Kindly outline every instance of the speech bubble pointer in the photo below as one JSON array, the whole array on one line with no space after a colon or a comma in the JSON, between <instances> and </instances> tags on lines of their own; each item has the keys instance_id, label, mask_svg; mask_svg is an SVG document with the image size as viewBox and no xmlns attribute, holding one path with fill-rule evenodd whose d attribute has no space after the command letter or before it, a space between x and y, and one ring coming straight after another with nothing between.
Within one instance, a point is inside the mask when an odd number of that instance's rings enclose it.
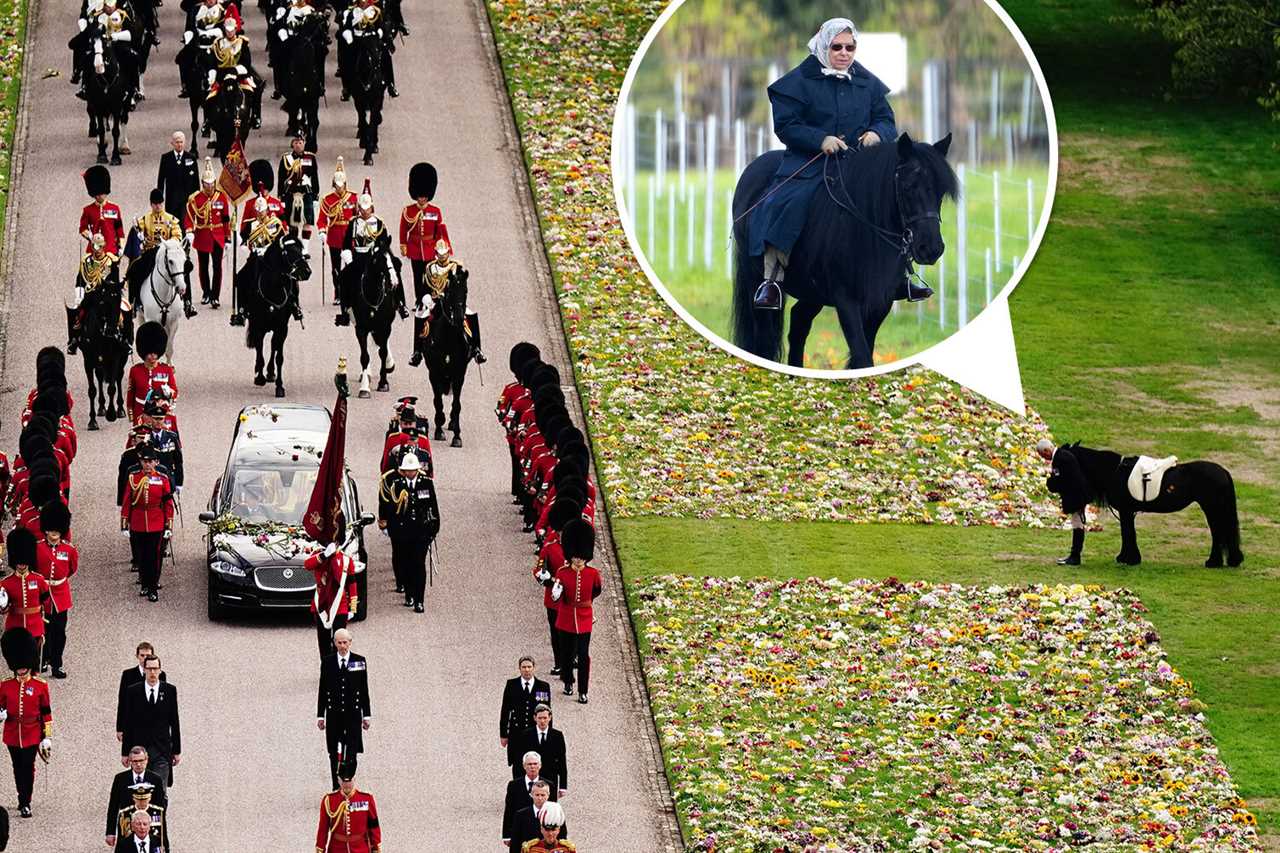
<instances>
[{"instance_id":1,"label":"speech bubble pointer","mask_svg":"<svg viewBox=\"0 0 1280 853\"><path fill-rule=\"evenodd\" d=\"M924 353L919 363L1020 415L1025 415L1025 406L1010 315L1006 298L995 299L971 322L962 329Z\"/></svg>"}]
</instances>

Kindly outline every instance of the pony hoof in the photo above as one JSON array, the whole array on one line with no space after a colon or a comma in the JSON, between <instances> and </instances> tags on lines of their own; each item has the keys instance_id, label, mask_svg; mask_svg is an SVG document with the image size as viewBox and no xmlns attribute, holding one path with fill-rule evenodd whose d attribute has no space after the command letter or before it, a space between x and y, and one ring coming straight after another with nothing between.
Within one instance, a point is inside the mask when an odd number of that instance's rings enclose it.
<instances>
[{"instance_id":1,"label":"pony hoof","mask_svg":"<svg viewBox=\"0 0 1280 853\"><path fill-rule=\"evenodd\" d=\"M443 428L437 427L433 436L433 440L438 441L443 441L445 438L445 434Z\"/></svg>"},{"instance_id":2,"label":"pony hoof","mask_svg":"<svg viewBox=\"0 0 1280 853\"><path fill-rule=\"evenodd\" d=\"M1235 554L1229 555L1227 562L1227 566L1234 568L1240 566L1244 560L1244 556L1242 552L1236 552Z\"/></svg>"},{"instance_id":3,"label":"pony hoof","mask_svg":"<svg viewBox=\"0 0 1280 853\"><path fill-rule=\"evenodd\" d=\"M1224 563L1222 559L1217 557L1212 557L1204 562L1204 567L1209 568L1220 568L1224 566Z\"/></svg>"},{"instance_id":4,"label":"pony hoof","mask_svg":"<svg viewBox=\"0 0 1280 853\"><path fill-rule=\"evenodd\" d=\"M88 424L88 430L93 431L99 431L99 426L97 420L90 420Z\"/></svg>"},{"instance_id":5,"label":"pony hoof","mask_svg":"<svg viewBox=\"0 0 1280 853\"><path fill-rule=\"evenodd\" d=\"M371 396L371 392L363 389L358 392L358 399L369 399Z\"/></svg>"},{"instance_id":6,"label":"pony hoof","mask_svg":"<svg viewBox=\"0 0 1280 853\"><path fill-rule=\"evenodd\" d=\"M462 440L459 436L455 435L451 441L450 446L455 448L459 448L463 446Z\"/></svg>"},{"instance_id":7,"label":"pony hoof","mask_svg":"<svg viewBox=\"0 0 1280 853\"><path fill-rule=\"evenodd\" d=\"M1116 562L1124 565L1135 566L1141 564L1141 557L1134 555L1128 555L1121 553L1115 559Z\"/></svg>"},{"instance_id":8,"label":"pony hoof","mask_svg":"<svg viewBox=\"0 0 1280 853\"><path fill-rule=\"evenodd\" d=\"M376 390L380 392L385 392L389 391L389 383L385 380L383 380L378 383Z\"/></svg>"},{"instance_id":9,"label":"pony hoof","mask_svg":"<svg viewBox=\"0 0 1280 853\"><path fill-rule=\"evenodd\" d=\"M254 384L259 387L267 385L267 379L260 374L255 376L254 380Z\"/></svg>"},{"instance_id":10,"label":"pony hoof","mask_svg":"<svg viewBox=\"0 0 1280 853\"><path fill-rule=\"evenodd\" d=\"M121 147L120 152L123 155L127 156L132 154L132 151L130 147L126 145Z\"/></svg>"},{"instance_id":11,"label":"pony hoof","mask_svg":"<svg viewBox=\"0 0 1280 853\"><path fill-rule=\"evenodd\" d=\"M287 395L283 386L277 386L275 389L275 397L279 398L283 398Z\"/></svg>"}]
</instances>

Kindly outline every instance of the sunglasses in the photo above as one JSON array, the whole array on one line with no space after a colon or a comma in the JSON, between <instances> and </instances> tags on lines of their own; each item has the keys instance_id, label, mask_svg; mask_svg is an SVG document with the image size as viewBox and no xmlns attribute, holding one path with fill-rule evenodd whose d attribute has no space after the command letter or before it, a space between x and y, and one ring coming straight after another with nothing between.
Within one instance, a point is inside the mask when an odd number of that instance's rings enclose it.
<instances>
[{"instance_id":1,"label":"sunglasses","mask_svg":"<svg viewBox=\"0 0 1280 853\"><path fill-rule=\"evenodd\" d=\"M851 53L856 50L856 44L832 43L829 48L829 52L842 52L846 51Z\"/></svg>"}]
</instances>

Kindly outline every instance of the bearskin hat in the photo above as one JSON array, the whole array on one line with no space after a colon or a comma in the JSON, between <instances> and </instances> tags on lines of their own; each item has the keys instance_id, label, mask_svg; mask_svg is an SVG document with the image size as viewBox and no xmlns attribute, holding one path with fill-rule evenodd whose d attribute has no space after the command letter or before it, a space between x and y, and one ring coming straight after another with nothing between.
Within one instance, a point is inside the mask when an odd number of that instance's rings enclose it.
<instances>
[{"instance_id":1,"label":"bearskin hat","mask_svg":"<svg viewBox=\"0 0 1280 853\"><path fill-rule=\"evenodd\" d=\"M595 530L589 523L581 519L574 519L565 524L561 534L561 543L566 560L579 559L591 561L594 554Z\"/></svg>"},{"instance_id":2,"label":"bearskin hat","mask_svg":"<svg viewBox=\"0 0 1280 853\"><path fill-rule=\"evenodd\" d=\"M21 565L34 568L36 563L36 538L32 532L24 527L18 527L8 533L6 541L6 553L8 564L12 569Z\"/></svg>"},{"instance_id":3,"label":"bearskin hat","mask_svg":"<svg viewBox=\"0 0 1280 853\"><path fill-rule=\"evenodd\" d=\"M57 531L66 537L71 523L71 514L68 507L61 501L51 501L40 510L40 526L43 531Z\"/></svg>"},{"instance_id":4,"label":"bearskin hat","mask_svg":"<svg viewBox=\"0 0 1280 853\"><path fill-rule=\"evenodd\" d=\"M168 339L168 333L162 325L154 320L142 324L138 329L135 338L135 349L140 358L145 358L147 354L163 355L167 347Z\"/></svg>"},{"instance_id":5,"label":"bearskin hat","mask_svg":"<svg viewBox=\"0 0 1280 853\"><path fill-rule=\"evenodd\" d=\"M257 192L264 188L267 192L273 191L275 174L272 164L264 159L256 159L249 164L249 168L253 190Z\"/></svg>"},{"instance_id":6,"label":"bearskin hat","mask_svg":"<svg viewBox=\"0 0 1280 853\"><path fill-rule=\"evenodd\" d=\"M586 471L582 465L580 455L559 459L552 471L552 481L556 488L558 494L567 482L575 479L585 481ZM572 446L567 442L560 447L563 449Z\"/></svg>"},{"instance_id":7,"label":"bearskin hat","mask_svg":"<svg viewBox=\"0 0 1280 853\"><path fill-rule=\"evenodd\" d=\"M28 489L28 498L34 507L40 508L59 498L60 491L58 478L56 475L43 473L37 474L33 472Z\"/></svg>"},{"instance_id":8,"label":"bearskin hat","mask_svg":"<svg viewBox=\"0 0 1280 853\"><path fill-rule=\"evenodd\" d=\"M438 186L438 175L434 166L425 162L419 162L412 167L409 173L409 183L408 188L409 196L414 199L425 197L430 201L436 193Z\"/></svg>"},{"instance_id":9,"label":"bearskin hat","mask_svg":"<svg viewBox=\"0 0 1280 853\"><path fill-rule=\"evenodd\" d=\"M570 425L567 411L561 406L545 406L535 411L535 421L547 445L553 446L559 432Z\"/></svg>"},{"instance_id":10,"label":"bearskin hat","mask_svg":"<svg viewBox=\"0 0 1280 853\"><path fill-rule=\"evenodd\" d=\"M560 386L560 375L558 370L553 365L545 364L530 376L531 387L536 388L540 388L549 385Z\"/></svg>"},{"instance_id":11,"label":"bearskin hat","mask_svg":"<svg viewBox=\"0 0 1280 853\"><path fill-rule=\"evenodd\" d=\"M545 364L539 356L531 359L517 366L515 370L515 375L518 382L527 388L531 388L531 378L533 374Z\"/></svg>"},{"instance_id":12,"label":"bearskin hat","mask_svg":"<svg viewBox=\"0 0 1280 853\"><path fill-rule=\"evenodd\" d=\"M111 193L111 179L110 172L106 166L100 164L96 164L86 169L83 175L86 191L90 197Z\"/></svg>"},{"instance_id":13,"label":"bearskin hat","mask_svg":"<svg viewBox=\"0 0 1280 853\"><path fill-rule=\"evenodd\" d=\"M47 413L55 418L68 414L67 407L67 399L64 385L61 389L50 387L41 388L32 404L32 411L37 414Z\"/></svg>"},{"instance_id":14,"label":"bearskin hat","mask_svg":"<svg viewBox=\"0 0 1280 853\"><path fill-rule=\"evenodd\" d=\"M565 398L562 390L557 384L547 384L535 389L532 396L535 413L547 407L565 409Z\"/></svg>"},{"instance_id":15,"label":"bearskin hat","mask_svg":"<svg viewBox=\"0 0 1280 853\"><path fill-rule=\"evenodd\" d=\"M557 432L555 438L555 447L561 447L566 446L574 443L585 444L585 439L581 430L571 424Z\"/></svg>"},{"instance_id":16,"label":"bearskin hat","mask_svg":"<svg viewBox=\"0 0 1280 853\"><path fill-rule=\"evenodd\" d=\"M535 345L528 342L520 342L513 346L510 352L509 359L509 366L512 373L518 376L520 366L532 360L540 358L540 349Z\"/></svg>"},{"instance_id":17,"label":"bearskin hat","mask_svg":"<svg viewBox=\"0 0 1280 853\"><path fill-rule=\"evenodd\" d=\"M36 640L27 629L19 627L8 629L0 638L0 650L10 670L15 672L20 669L27 669L33 671L38 667L38 652ZM34 537L32 547L34 553Z\"/></svg>"},{"instance_id":18,"label":"bearskin hat","mask_svg":"<svg viewBox=\"0 0 1280 853\"><path fill-rule=\"evenodd\" d=\"M65 356L61 349L53 346L47 346L39 350L36 359L36 365L38 374L43 369L47 367L54 367L61 374L65 374Z\"/></svg>"},{"instance_id":19,"label":"bearskin hat","mask_svg":"<svg viewBox=\"0 0 1280 853\"><path fill-rule=\"evenodd\" d=\"M569 441L562 444L557 447L557 457L560 463L569 460L576 460L581 463L585 472L585 464L589 458L589 453L588 449L583 441Z\"/></svg>"},{"instance_id":20,"label":"bearskin hat","mask_svg":"<svg viewBox=\"0 0 1280 853\"><path fill-rule=\"evenodd\" d=\"M571 495L561 495L558 490L556 500L547 514L547 523L550 528L560 532L568 522L581 517L582 511L582 502Z\"/></svg>"}]
</instances>

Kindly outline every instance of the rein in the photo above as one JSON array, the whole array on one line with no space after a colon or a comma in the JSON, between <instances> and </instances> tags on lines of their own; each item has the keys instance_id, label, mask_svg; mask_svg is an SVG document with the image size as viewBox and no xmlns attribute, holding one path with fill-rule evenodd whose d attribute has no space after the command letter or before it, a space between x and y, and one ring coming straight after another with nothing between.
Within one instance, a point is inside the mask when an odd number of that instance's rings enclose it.
<instances>
[{"instance_id":1,"label":"rein","mask_svg":"<svg viewBox=\"0 0 1280 853\"><path fill-rule=\"evenodd\" d=\"M805 169L820 157L825 155L820 151L776 186L763 195L760 199L740 215L734 219L732 224L736 226L738 222L744 218L784 185L799 175Z\"/></svg>"},{"instance_id":2,"label":"rein","mask_svg":"<svg viewBox=\"0 0 1280 853\"><path fill-rule=\"evenodd\" d=\"M168 315L171 307L177 299L179 294L179 289L177 285L177 277L166 263L163 267L163 273L167 274L168 280L172 290L172 296L166 301L159 296L155 286L156 270L153 270L152 274L148 279L148 285L152 296L161 311L161 317L160 321L162 325L166 324ZM157 263L157 269L161 269L161 265Z\"/></svg>"},{"instance_id":3,"label":"rein","mask_svg":"<svg viewBox=\"0 0 1280 853\"><path fill-rule=\"evenodd\" d=\"M263 290L263 282L266 264L264 255L255 266L255 286L258 296L267 307L272 311L278 311L286 306L289 300L289 292L287 287L282 287L282 300L278 304L274 302L266 296Z\"/></svg>"},{"instance_id":4,"label":"rein","mask_svg":"<svg viewBox=\"0 0 1280 853\"><path fill-rule=\"evenodd\" d=\"M910 225L922 221L941 221L940 214L928 211L909 217L905 216L905 207L902 202L899 177L904 164L900 163L895 167L893 176L895 203L904 228L898 232L875 223L858 209L851 196L844 181L843 169L837 169L843 201L837 197L832 188L833 182L828 178L827 171L828 163L824 163L823 183L832 202L837 206L870 228L877 237L911 260L916 260L911 254L911 245L914 235Z\"/></svg>"}]
</instances>

